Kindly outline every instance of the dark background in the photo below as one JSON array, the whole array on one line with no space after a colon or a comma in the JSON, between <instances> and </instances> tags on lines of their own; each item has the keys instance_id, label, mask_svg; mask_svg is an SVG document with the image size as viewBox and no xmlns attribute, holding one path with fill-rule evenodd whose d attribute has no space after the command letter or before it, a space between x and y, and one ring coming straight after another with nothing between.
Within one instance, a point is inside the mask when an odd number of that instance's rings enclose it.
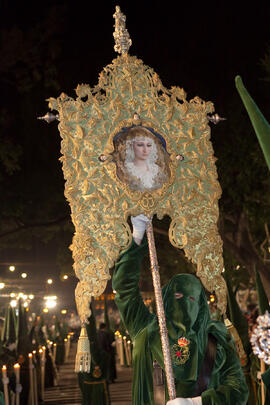
<instances>
[{"instance_id":1,"label":"dark background","mask_svg":"<svg viewBox=\"0 0 270 405\"><path fill-rule=\"evenodd\" d=\"M127 27L133 43L129 53L135 55L156 71L166 87L177 86L185 88L188 100L197 95L202 99L213 101L217 113L228 120L212 127L212 136L223 195L220 203L221 217L234 216L236 222L245 213L249 230L253 236L252 242L256 250L265 237L264 225L269 217L270 203L266 196L269 189L268 172L252 128L235 87L234 78L239 74L267 118L270 119L269 72L267 65L270 41L269 21L270 17L270 6L262 6L263 2L251 3L233 2L117 1L67 1L27 2L6 0L1 2L0 73L0 237L0 277L8 276L8 264L16 264L17 272L25 271L43 285L48 277L58 278L65 273L72 274L72 260L68 247L71 242L73 227L69 218L69 207L63 195L64 184L60 162L60 138L56 123L48 124L36 119L48 111L46 98L59 96L62 91L73 97L77 84L87 83L92 87L97 84L99 72L117 56L113 49L113 32L115 5L119 5L127 18ZM244 259L245 251L235 252L225 243L225 261L233 268L238 262L243 268L242 278L248 281L252 273ZM225 242L227 235L233 239L237 229L224 220L221 231ZM161 248L161 263L165 261L162 249L166 244L162 235L158 238ZM72 291L75 282L74 278L68 283ZM168 265L173 271L175 260ZM258 264L261 259L258 252Z\"/></svg>"}]
</instances>

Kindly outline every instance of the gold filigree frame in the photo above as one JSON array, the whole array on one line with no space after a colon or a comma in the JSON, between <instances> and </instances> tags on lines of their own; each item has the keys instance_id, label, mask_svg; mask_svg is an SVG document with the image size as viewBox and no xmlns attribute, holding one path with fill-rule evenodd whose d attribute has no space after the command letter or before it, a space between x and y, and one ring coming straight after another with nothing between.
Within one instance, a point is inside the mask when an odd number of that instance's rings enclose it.
<instances>
[{"instance_id":1,"label":"gold filigree frame","mask_svg":"<svg viewBox=\"0 0 270 405\"><path fill-rule=\"evenodd\" d=\"M76 88L77 98L73 99L62 93L57 99L50 98L49 103L50 107L58 111L60 119L59 130L62 138L61 147L64 176L66 180L65 195L70 204L75 231L71 248L73 253L75 274L80 280L75 292L78 311L82 321L86 320L89 315L89 301L91 296L98 296L104 291L109 276L109 270L113 265L121 251L127 247L131 241L131 233L127 220L128 216L143 213L149 217L156 214L160 220L166 213L171 219L169 237L172 244L178 248L183 248L188 258L197 264L197 274L206 288L217 295L219 308L224 314L226 306L226 286L221 273L223 268L222 243L217 228L218 212L218 201L221 191L218 181L210 135L207 114L213 112L213 104L197 97L187 102L184 90L178 87L167 89L163 86L157 74L136 57L123 54L117 58L100 73L98 85L93 88L83 84ZM111 157L114 150L113 139L124 127L139 125L151 128L165 139L170 157L170 180L159 189L150 192L133 191L119 179L116 173L116 166ZM184 161L176 160L179 153L184 156ZM99 161L102 155L107 158L104 162Z\"/></svg>"}]
</instances>

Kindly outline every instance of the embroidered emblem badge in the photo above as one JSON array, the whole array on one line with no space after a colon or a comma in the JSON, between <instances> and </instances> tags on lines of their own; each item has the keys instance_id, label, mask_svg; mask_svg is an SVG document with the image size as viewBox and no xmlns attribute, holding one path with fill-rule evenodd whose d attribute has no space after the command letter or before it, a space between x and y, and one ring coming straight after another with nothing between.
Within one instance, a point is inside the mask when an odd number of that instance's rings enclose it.
<instances>
[{"instance_id":1,"label":"embroidered emblem badge","mask_svg":"<svg viewBox=\"0 0 270 405\"><path fill-rule=\"evenodd\" d=\"M93 372L92 371L92 376L95 378L100 378L102 374L101 370L99 366L95 366Z\"/></svg>"},{"instance_id":2,"label":"embroidered emblem badge","mask_svg":"<svg viewBox=\"0 0 270 405\"><path fill-rule=\"evenodd\" d=\"M175 365L185 364L187 360L188 360L190 355L189 346L190 342L187 338L183 337L181 337L177 340L177 344L174 344L171 348L171 352L172 360Z\"/></svg>"}]
</instances>

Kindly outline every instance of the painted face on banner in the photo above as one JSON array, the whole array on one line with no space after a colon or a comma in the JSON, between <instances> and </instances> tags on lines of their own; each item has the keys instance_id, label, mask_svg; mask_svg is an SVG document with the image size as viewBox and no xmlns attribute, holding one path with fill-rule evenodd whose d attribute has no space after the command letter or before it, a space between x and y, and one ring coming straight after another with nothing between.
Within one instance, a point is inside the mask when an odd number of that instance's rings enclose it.
<instances>
[{"instance_id":1,"label":"painted face on banner","mask_svg":"<svg viewBox=\"0 0 270 405\"><path fill-rule=\"evenodd\" d=\"M161 141L150 131L143 127L134 127L121 134L117 140L116 145L117 152L115 161L117 168L117 174L120 180L128 184L132 190L141 191L150 191L158 189L168 180L169 176L168 154L162 145Z\"/></svg>"},{"instance_id":2,"label":"painted face on banner","mask_svg":"<svg viewBox=\"0 0 270 405\"><path fill-rule=\"evenodd\" d=\"M153 144L152 146L153 141L149 139L145 138L141 138L143 139L135 139L133 143L133 147L135 158L134 160L144 160L142 161L148 160L148 159L153 148Z\"/></svg>"}]
</instances>

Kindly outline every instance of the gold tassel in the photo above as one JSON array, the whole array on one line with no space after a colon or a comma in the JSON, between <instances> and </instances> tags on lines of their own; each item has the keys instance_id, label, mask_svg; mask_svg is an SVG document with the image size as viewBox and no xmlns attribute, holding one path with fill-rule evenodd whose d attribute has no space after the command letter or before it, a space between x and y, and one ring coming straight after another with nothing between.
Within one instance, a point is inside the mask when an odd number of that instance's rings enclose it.
<instances>
[{"instance_id":1,"label":"gold tassel","mask_svg":"<svg viewBox=\"0 0 270 405\"><path fill-rule=\"evenodd\" d=\"M82 325L80 336L78 341L76 357L75 364L75 372L85 372L89 373L90 372L91 360L90 345L86 329L84 325Z\"/></svg>"},{"instance_id":2,"label":"gold tassel","mask_svg":"<svg viewBox=\"0 0 270 405\"><path fill-rule=\"evenodd\" d=\"M248 358L247 360L247 356L244 350L242 342L236 328L234 326L229 319L225 316L224 317L224 323L232 337L233 337L238 355L239 356L242 367L243 367L247 364Z\"/></svg>"}]
</instances>

